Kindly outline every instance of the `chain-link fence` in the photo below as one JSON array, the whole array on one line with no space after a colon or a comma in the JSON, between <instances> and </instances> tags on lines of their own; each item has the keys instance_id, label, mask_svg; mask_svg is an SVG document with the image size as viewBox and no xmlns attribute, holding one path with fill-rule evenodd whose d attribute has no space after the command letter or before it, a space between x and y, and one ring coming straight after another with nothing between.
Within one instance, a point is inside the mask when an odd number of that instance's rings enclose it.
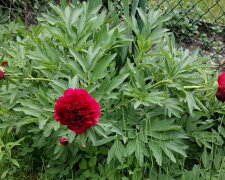
<instances>
[{"instance_id":1,"label":"chain-link fence","mask_svg":"<svg viewBox=\"0 0 225 180\"><path fill-rule=\"evenodd\" d=\"M175 35L177 40L178 46L182 46L192 50L198 47L200 48L202 53L209 55L214 58L219 62L225 58L225 0L194 0L196 1L188 0L150 0L148 6L149 8L153 8L152 7L161 11L166 15L172 16L171 20L165 25L173 31Z\"/></svg>"},{"instance_id":2,"label":"chain-link fence","mask_svg":"<svg viewBox=\"0 0 225 180\"><path fill-rule=\"evenodd\" d=\"M11 21L19 17L23 20L25 26L28 28L30 24L36 24L36 17L41 13L45 12L50 8L48 3L54 1L42 0L0 0L0 12L1 18L0 22L4 20L8 20Z\"/></svg>"}]
</instances>

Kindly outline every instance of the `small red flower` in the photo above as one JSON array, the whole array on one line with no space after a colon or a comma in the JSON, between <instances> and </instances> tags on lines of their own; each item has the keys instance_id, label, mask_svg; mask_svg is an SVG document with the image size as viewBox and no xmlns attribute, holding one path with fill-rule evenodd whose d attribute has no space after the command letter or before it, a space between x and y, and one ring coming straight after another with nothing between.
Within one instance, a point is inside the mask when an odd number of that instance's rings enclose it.
<instances>
[{"instance_id":1,"label":"small red flower","mask_svg":"<svg viewBox=\"0 0 225 180\"><path fill-rule=\"evenodd\" d=\"M4 78L4 72L3 68L0 67L0 80Z\"/></svg>"},{"instance_id":2,"label":"small red flower","mask_svg":"<svg viewBox=\"0 0 225 180\"><path fill-rule=\"evenodd\" d=\"M68 141L66 137L61 137L58 142L60 142L58 143L64 146L67 146L68 145Z\"/></svg>"},{"instance_id":3,"label":"small red flower","mask_svg":"<svg viewBox=\"0 0 225 180\"><path fill-rule=\"evenodd\" d=\"M5 66L8 65L8 62L3 62L2 61L1 66Z\"/></svg>"},{"instance_id":4,"label":"small red flower","mask_svg":"<svg viewBox=\"0 0 225 180\"><path fill-rule=\"evenodd\" d=\"M67 125L68 128L78 134L82 133L88 128L95 125L98 122L100 114L100 106L92 96L87 92L83 89L79 88L75 89L70 88L66 90L65 89L64 96L62 96L56 101L54 109L54 116L57 122L58 120L62 125Z\"/></svg>"},{"instance_id":5,"label":"small red flower","mask_svg":"<svg viewBox=\"0 0 225 180\"><path fill-rule=\"evenodd\" d=\"M218 83L218 88L217 90L216 97L219 101L224 102L225 102L225 72L221 73L218 77L218 81L217 79Z\"/></svg>"}]
</instances>

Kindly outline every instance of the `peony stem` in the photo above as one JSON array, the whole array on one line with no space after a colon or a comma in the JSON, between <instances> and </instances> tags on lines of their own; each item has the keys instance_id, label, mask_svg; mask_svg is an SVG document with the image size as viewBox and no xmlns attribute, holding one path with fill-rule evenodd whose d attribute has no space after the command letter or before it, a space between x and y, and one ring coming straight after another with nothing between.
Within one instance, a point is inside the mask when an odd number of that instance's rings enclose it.
<instances>
[{"instance_id":1,"label":"peony stem","mask_svg":"<svg viewBox=\"0 0 225 180\"><path fill-rule=\"evenodd\" d=\"M201 88L203 86L183 86L184 89L188 89L195 88L193 89L197 88Z\"/></svg>"},{"instance_id":2,"label":"peony stem","mask_svg":"<svg viewBox=\"0 0 225 180\"><path fill-rule=\"evenodd\" d=\"M156 88L154 87L161 85L159 84L168 83L172 83L172 81L170 80L163 80L159 82L152 85L150 88Z\"/></svg>"},{"instance_id":3,"label":"peony stem","mask_svg":"<svg viewBox=\"0 0 225 180\"><path fill-rule=\"evenodd\" d=\"M40 78L25 78L22 80L34 80L47 81L52 81L50 79Z\"/></svg>"}]
</instances>

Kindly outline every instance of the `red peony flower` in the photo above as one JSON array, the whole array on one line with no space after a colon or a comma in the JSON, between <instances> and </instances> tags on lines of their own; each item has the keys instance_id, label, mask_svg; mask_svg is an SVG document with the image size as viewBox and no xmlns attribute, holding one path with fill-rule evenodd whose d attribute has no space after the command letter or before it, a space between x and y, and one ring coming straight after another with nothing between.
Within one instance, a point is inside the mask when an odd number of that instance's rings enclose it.
<instances>
[{"instance_id":1,"label":"red peony flower","mask_svg":"<svg viewBox=\"0 0 225 180\"><path fill-rule=\"evenodd\" d=\"M224 102L225 102L225 72L221 73L218 77L218 81L217 79L218 83L218 88L217 90L216 97L219 101Z\"/></svg>"},{"instance_id":2,"label":"red peony flower","mask_svg":"<svg viewBox=\"0 0 225 180\"><path fill-rule=\"evenodd\" d=\"M88 128L95 125L98 122L100 114L100 106L92 96L87 92L83 89L77 88L79 89L74 89L70 88L66 90L65 89L64 96L62 96L56 101L54 111L54 116L57 122L58 120L62 125L67 125L68 128L78 134L82 133Z\"/></svg>"},{"instance_id":3,"label":"red peony flower","mask_svg":"<svg viewBox=\"0 0 225 180\"><path fill-rule=\"evenodd\" d=\"M4 72L3 68L0 68L0 80L4 78Z\"/></svg>"},{"instance_id":4,"label":"red peony flower","mask_svg":"<svg viewBox=\"0 0 225 180\"><path fill-rule=\"evenodd\" d=\"M8 62L3 62L2 61L1 66L5 66L8 65Z\"/></svg>"},{"instance_id":5,"label":"red peony flower","mask_svg":"<svg viewBox=\"0 0 225 180\"><path fill-rule=\"evenodd\" d=\"M60 142L58 143L64 146L67 146L68 145L68 141L66 137L61 137L58 142Z\"/></svg>"}]
</instances>

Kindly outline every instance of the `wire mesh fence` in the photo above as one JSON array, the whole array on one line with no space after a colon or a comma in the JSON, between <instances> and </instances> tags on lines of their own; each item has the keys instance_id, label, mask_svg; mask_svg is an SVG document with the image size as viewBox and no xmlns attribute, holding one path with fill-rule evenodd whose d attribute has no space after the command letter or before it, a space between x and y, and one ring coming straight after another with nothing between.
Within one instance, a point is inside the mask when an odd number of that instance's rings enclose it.
<instances>
[{"instance_id":1,"label":"wire mesh fence","mask_svg":"<svg viewBox=\"0 0 225 180\"><path fill-rule=\"evenodd\" d=\"M192 50L198 47L201 49L202 54L210 55L220 63L225 57L225 0L198 0L194 1L184 0L158 0L156 1L149 1L148 7L157 9L161 11L166 15L172 16L171 20L165 25L173 31L176 37L178 44L178 46L182 46ZM221 66L221 64L218 65Z\"/></svg>"},{"instance_id":2,"label":"wire mesh fence","mask_svg":"<svg viewBox=\"0 0 225 180\"><path fill-rule=\"evenodd\" d=\"M200 48L202 53L209 55L217 60L225 59L225 0L194 0L196 1L188 0L144 0L146 3L146 9L154 8L162 12L166 15L171 16L171 20L164 25L175 34L178 46L187 48L191 50L198 48ZM2 16L8 16L4 19L12 20L19 16L20 16L24 23L27 28L28 28L30 24L36 24L36 17L42 13L47 11L50 9L49 4L50 2L59 4L60 0L0 0L0 24L3 19ZM122 7L122 1L114 1L116 6ZM67 4L73 0L66 0ZM132 5L132 1L130 1L130 5Z\"/></svg>"},{"instance_id":3,"label":"wire mesh fence","mask_svg":"<svg viewBox=\"0 0 225 180\"><path fill-rule=\"evenodd\" d=\"M25 26L28 27L29 27L30 24L36 24L36 18L40 13L45 12L50 8L48 2L50 2L51 1L43 0L0 0L0 13L1 17L5 17L3 19L11 21L19 17L23 20Z\"/></svg>"}]
</instances>

